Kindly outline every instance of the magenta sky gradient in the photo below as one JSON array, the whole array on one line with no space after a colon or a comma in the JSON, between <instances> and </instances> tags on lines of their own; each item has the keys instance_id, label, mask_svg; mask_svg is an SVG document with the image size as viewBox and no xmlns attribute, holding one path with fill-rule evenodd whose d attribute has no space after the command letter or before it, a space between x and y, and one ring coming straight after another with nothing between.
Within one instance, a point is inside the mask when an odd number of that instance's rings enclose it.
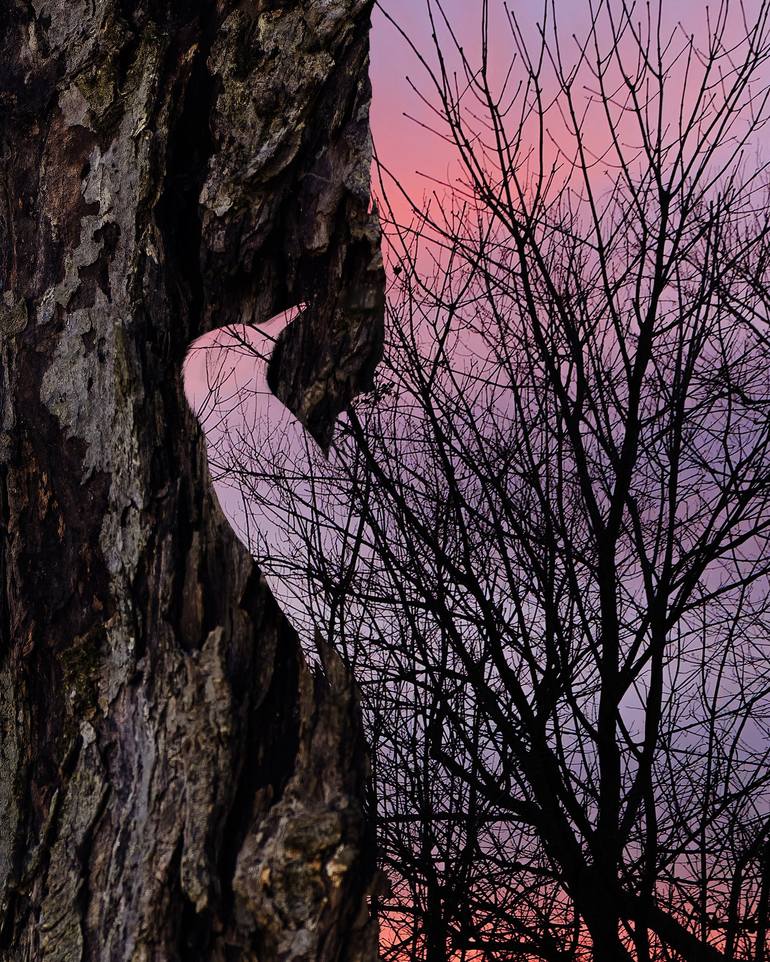
<instances>
[{"instance_id":1,"label":"magenta sky gradient","mask_svg":"<svg viewBox=\"0 0 770 962\"><path fill-rule=\"evenodd\" d=\"M453 150L436 136L426 131L404 116L405 112L415 114L422 120L430 119L428 110L418 102L406 79L408 75L424 93L429 91L425 71L404 39L387 19L383 10L398 22L420 51L429 56L433 47L426 0L376 0L372 21L371 48L371 73L373 88L371 119L375 146L383 163L394 173L416 201L436 186L417 172L452 180ZM478 50L481 27L482 0L442 0L442 6L456 33L468 51ZM706 22L706 4L701 0L663 0L663 12L673 22L680 21L688 32L703 33ZM561 35L566 38L573 32L580 34L586 26L589 6L588 0L556 0ZM490 0L498 60L506 63L512 49L512 40L503 13L503 0ZM532 25L541 17L542 0L508 0L508 6L515 10L521 20ZM397 214L404 214L407 205L395 205ZM753 0L748 0L747 9L751 10ZM640 12L646 4L638 2Z\"/></svg>"}]
</instances>

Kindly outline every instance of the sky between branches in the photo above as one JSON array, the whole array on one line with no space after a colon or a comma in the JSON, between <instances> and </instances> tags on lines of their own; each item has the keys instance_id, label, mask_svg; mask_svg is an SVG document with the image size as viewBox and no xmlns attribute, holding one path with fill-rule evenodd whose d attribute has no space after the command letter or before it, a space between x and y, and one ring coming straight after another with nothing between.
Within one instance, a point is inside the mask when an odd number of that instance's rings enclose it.
<instances>
[{"instance_id":1,"label":"sky between branches","mask_svg":"<svg viewBox=\"0 0 770 962\"><path fill-rule=\"evenodd\" d=\"M381 162L394 175L417 204L434 190L441 194L447 190L433 179L453 183L458 171L455 148L419 124L436 122L428 108L420 102L409 81L428 97L431 92L426 72L408 43L389 19L395 21L430 64L436 64L428 0L376 0L372 18L371 47L371 74L373 89L371 124L376 151ZM538 22L542 21L544 0L490 0L491 79L502 85L510 63L512 40L505 7L515 13L534 50ZM442 13L475 66L480 51L482 0L430 0L441 48L452 66L452 39L442 19ZM665 25L671 29L678 23L698 39L708 36L707 17L714 18L720 0L712 0L710 5L701 0L661 0ZM546 0L554 9L561 43L568 54L577 48L572 36L585 36L592 7L600 6L600 0ZM388 198L400 220L408 214L408 203L390 188ZM745 0L745 14L750 21L757 0ZM647 0L636 0L640 18L646 17ZM742 28L736 16L734 25L736 36ZM654 13L659 3L649 4Z\"/></svg>"}]
</instances>

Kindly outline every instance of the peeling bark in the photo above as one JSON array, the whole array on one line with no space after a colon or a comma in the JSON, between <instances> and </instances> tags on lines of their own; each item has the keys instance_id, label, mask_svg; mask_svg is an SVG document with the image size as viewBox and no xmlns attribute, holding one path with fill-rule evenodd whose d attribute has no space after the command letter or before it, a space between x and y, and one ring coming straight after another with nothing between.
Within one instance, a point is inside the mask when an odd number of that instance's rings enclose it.
<instances>
[{"instance_id":1,"label":"peeling bark","mask_svg":"<svg viewBox=\"0 0 770 962\"><path fill-rule=\"evenodd\" d=\"M184 399L181 366L188 344L206 331L233 322L255 323L301 301L311 305L272 364L272 383L320 440L327 439L333 417L369 379L380 352L383 285L376 217L369 213L368 50L369 0L9 0L0 13L0 513L0 957L10 960L374 959L376 931L365 909L372 854L362 810L366 764L352 685L330 652L316 677L304 665L295 636L218 508L210 488L202 435Z\"/></svg>"}]
</instances>

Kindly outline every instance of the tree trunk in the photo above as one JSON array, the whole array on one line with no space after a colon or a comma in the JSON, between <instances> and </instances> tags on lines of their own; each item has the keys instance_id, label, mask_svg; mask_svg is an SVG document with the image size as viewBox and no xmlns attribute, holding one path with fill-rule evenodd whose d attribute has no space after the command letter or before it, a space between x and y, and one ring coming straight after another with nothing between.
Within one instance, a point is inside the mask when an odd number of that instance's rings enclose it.
<instances>
[{"instance_id":1,"label":"tree trunk","mask_svg":"<svg viewBox=\"0 0 770 962\"><path fill-rule=\"evenodd\" d=\"M306 351L285 350L272 378L319 438L354 392L366 386L380 349L383 287L376 218L369 215L368 0L5 0L0 13L0 145L3 195L0 216L0 576L0 958L14 960L374 959L376 933L364 905L372 857L361 805L366 765L352 684L331 654L322 677L306 669L292 631L218 508L209 483L202 434L183 397L182 364L189 342L209 329L233 322L257 322L302 300L311 305L297 336Z\"/></svg>"}]
</instances>

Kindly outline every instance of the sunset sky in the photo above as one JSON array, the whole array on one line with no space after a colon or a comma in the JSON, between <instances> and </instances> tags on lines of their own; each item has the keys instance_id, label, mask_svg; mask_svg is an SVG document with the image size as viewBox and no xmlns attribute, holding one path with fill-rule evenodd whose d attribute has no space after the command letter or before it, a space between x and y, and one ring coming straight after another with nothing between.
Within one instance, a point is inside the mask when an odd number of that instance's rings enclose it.
<instances>
[{"instance_id":1,"label":"sunset sky","mask_svg":"<svg viewBox=\"0 0 770 962\"><path fill-rule=\"evenodd\" d=\"M433 48L427 0L377 0L372 17L371 50L371 74L373 86L371 121L375 146L380 159L417 201L436 186L420 174L452 180L453 149L404 115L408 112L423 121L430 121L430 112L419 101L407 80L407 76L427 95L431 90L425 70L405 40L387 19L386 12L400 25L419 51L432 61ZM442 0L442 7L456 35L471 57L480 47L482 0ZM667 24L672 27L678 22L689 35L705 36L707 15L713 17L719 3L708 6L700 0L677 0L662 7ZM493 44L492 61L498 69L493 75L502 82L513 48L510 30L504 14L504 0L490 0ZM589 0L560 0L556 5L560 36L567 50L571 47L571 35L584 33L588 20ZM534 26L542 17L542 2L524 3L514 0L507 5L516 11L523 28L532 30L531 39L535 40ZM745 9L749 20L757 0L746 0ZM441 48L447 52L452 46L445 32ZM433 0L434 17L440 23L439 9ZM639 15L645 15L646 4L638 3ZM404 213L406 206L396 206L397 215ZM741 30L736 17L735 28Z\"/></svg>"},{"instance_id":2,"label":"sunset sky","mask_svg":"<svg viewBox=\"0 0 770 962\"><path fill-rule=\"evenodd\" d=\"M411 114L424 122L430 120L429 110L421 104L407 81L407 76L427 95L430 89L425 69L386 15L393 18L427 59L435 62L427 0L378 0L372 15L371 51L371 73L373 88L371 121L375 145L381 159L399 178L408 189L420 192L430 183L416 175L416 171L443 178L451 165L453 149L405 116ZM457 37L471 55L480 48L482 0L443 0L442 7ZM512 43L502 0L491 0L490 11L494 28L492 32L497 45L493 52L497 64L507 63ZM585 22L586 0L567 0L559 6L559 21L565 31L578 31ZM527 5L519 4L518 13L534 26L539 4ZM441 48L449 55L451 44L444 31ZM700 7L692 0L683 0L678 9ZM440 12L433 2L434 16L441 30Z\"/></svg>"}]
</instances>

